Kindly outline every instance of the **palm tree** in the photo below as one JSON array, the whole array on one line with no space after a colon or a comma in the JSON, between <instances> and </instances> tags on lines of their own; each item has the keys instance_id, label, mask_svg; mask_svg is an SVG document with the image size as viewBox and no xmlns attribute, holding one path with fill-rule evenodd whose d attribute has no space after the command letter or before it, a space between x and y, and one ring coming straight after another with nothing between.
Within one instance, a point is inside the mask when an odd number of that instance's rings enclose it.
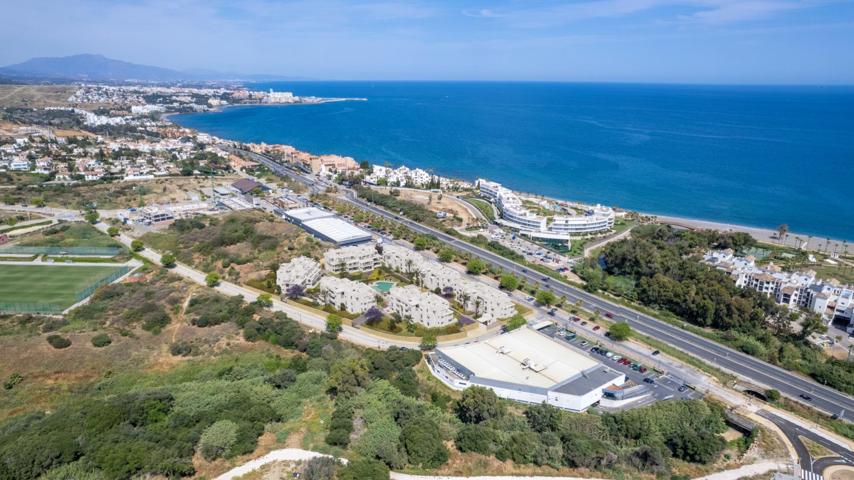
<instances>
[{"instance_id":1,"label":"palm tree","mask_svg":"<svg viewBox=\"0 0 854 480\"><path fill-rule=\"evenodd\" d=\"M778 236L778 240L782 243L784 238L786 235L788 231L788 225L786 224L782 224L777 227Z\"/></svg>"}]
</instances>

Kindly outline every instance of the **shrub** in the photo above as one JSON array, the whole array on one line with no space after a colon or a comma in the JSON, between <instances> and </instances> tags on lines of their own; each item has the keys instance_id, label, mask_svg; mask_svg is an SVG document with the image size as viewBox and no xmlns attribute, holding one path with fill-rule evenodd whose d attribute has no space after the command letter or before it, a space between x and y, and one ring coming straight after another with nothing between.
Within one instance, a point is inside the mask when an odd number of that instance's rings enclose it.
<instances>
[{"instance_id":1,"label":"shrub","mask_svg":"<svg viewBox=\"0 0 854 480\"><path fill-rule=\"evenodd\" d=\"M336 334L342 330L342 319L339 315L335 314L329 314L327 317L326 328L326 332Z\"/></svg>"},{"instance_id":2,"label":"shrub","mask_svg":"<svg viewBox=\"0 0 854 480\"><path fill-rule=\"evenodd\" d=\"M163 266L167 268L171 268L175 266L176 259L175 255L170 253L167 253L162 255L160 261Z\"/></svg>"},{"instance_id":3,"label":"shrub","mask_svg":"<svg viewBox=\"0 0 854 480\"><path fill-rule=\"evenodd\" d=\"M335 478L335 474L340 466L339 461L334 458L324 456L322 457L316 457L307 461L302 472L302 478L305 480L327 480Z\"/></svg>"},{"instance_id":4,"label":"shrub","mask_svg":"<svg viewBox=\"0 0 854 480\"><path fill-rule=\"evenodd\" d=\"M461 397L458 401L456 407L456 413L460 420L465 423L480 423L486 420L499 417L503 414L504 408L496 394L491 390L487 388L474 386L464 390Z\"/></svg>"},{"instance_id":5,"label":"shrub","mask_svg":"<svg viewBox=\"0 0 854 480\"><path fill-rule=\"evenodd\" d=\"M631 335L632 331L628 323L624 322L618 322L610 326L608 332L611 339L618 341L622 341L628 339Z\"/></svg>"},{"instance_id":6,"label":"shrub","mask_svg":"<svg viewBox=\"0 0 854 480\"><path fill-rule=\"evenodd\" d=\"M297 373L291 369L283 369L269 376L265 380L265 382L278 389L285 389L294 383L297 378Z\"/></svg>"},{"instance_id":7,"label":"shrub","mask_svg":"<svg viewBox=\"0 0 854 480\"><path fill-rule=\"evenodd\" d=\"M526 319L522 315L517 313L510 318L506 325L506 330L509 331L514 330L523 326L527 324Z\"/></svg>"},{"instance_id":8,"label":"shrub","mask_svg":"<svg viewBox=\"0 0 854 480\"><path fill-rule=\"evenodd\" d=\"M107 229L107 231L108 235L112 237L118 236L119 234L119 230L116 226L112 226Z\"/></svg>"},{"instance_id":9,"label":"shrub","mask_svg":"<svg viewBox=\"0 0 854 480\"><path fill-rule=\"evenodd\" d=\"M768 400L769 401L774 402L778 401L781 397L781 395L779 391L775 389L770 389L765 392L765 395Z\"/></svg>"},{"instance_id":10,"label":"shrub","mask_svg":"<svg viewBox=\"0 0 854 480\"><path fill-rule=\"evenodd\" d=\"M220 282L220 275L214 272L211 272L206 275L205 280L207 286L209 287L213 287L217 286Z\"/></svg>"},{"instance_id":11,"label":"shrub","mask_svg":"<svg viewBox=\"0 0 854 480\"><path fill-rule=\"evenodd\" d=\"M390 478L389 467L384 463L376 460L366 459L359 459L351 462L346 466L339 470L338 476L338 480L387 480Z\"/></svg>"},{"instance_id":12,"label":"shrub","mask_svg":"<svg viewBox=\"0 0 854 480\"><path fill-rule=\"evenodd\" d=\"M47 341L53 348L58 349L63 349L71 346L72 342L68 339L59 335L51 335L47 337Z\"/></svg>"},{"instance_id":13,"label":"shrub","mask_svg":"<svg viewBox=\"0 0 854 480\"><path fill-rule=\"evenodd\" d=\"M144 249L144 245L142 241L137 239L136 239L131 242L131 248L134 252L138 252Z\"/></svg>"},{"instance_id":14,"label":"shrub","mask_svg":"<svg viewBox=\"0 0 854 480\"><path fill-rule=\"evenodd\" d=\"M427 468L434 468L445 463L448 459L448 452L443 443L438 425L432 420L422 414L414 420L409 422L401 430L401 441L407 453L410 464Z\"/></svg>"},{"instance_id":15,"label":"shrub","mask_svg":"<svg viewBox=\"0 0 854 480\"><path fill-rule=\"evenodd\" d=\"M486 455L492 455L494 446L492 438L498 438L497 433L492 429L480 424L467 424L460 429L457 435L455 442L456 447L462 452L474 452Z\"/></svg>"},{"instance_id":16,"label":"shrub","mask_svg":"<svg viewBox=\"0 0 854 480\"><path fill-rule=\"evenodd\" d=\"M3 383L3 388L6 390L10 390L23 381L23 376L16 372L11 374L8 380Z\"/></svg>"},{"instance_id":17,"label":"shrub","mask_svg":"<svg viewBox=\"0 0 854 480\"><path fill-rule=\"evenodd\" d=\"M109 335L105 333L100 333L91 338L91 342L94 347L99 348L105 347L111 344L112 341Z\"/></svg>"},{"instance_id":18,"label":"shrub","mask_svg":"<svg viewBox=\"0 0 854 480\"><path fill-rule=\"evenodd\" d=\"M202 434L199 441L199 450L206 460L211 460L229 455L231 448L237 440L237 431L238 427L236 423L230 420L219 420L208 427Z\"/></svg>"},{"instance_id":19,"label":"shrub","mask_svg":"<svg viewBox=\"0 0 854 480\"><path fill-rule=\"evenodd\" d=\"M183 341L179 341L171 344L170 347L170 354L174 356L188 356L192 354L193 348L191 344Z\"/></svg>"}]
</instances>

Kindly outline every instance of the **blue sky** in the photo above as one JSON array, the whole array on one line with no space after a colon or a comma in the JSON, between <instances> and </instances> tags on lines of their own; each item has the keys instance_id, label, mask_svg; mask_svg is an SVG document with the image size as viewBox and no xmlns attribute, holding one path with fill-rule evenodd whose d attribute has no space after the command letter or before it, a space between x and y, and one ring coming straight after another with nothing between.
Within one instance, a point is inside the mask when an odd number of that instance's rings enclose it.
<instances>
[{"instance_id":1,"label":"blue sky","mask_svg":"<svg viewBox=\"0 0 854 480\"><path fill-rule=\"evenodd\" d=\"M586 81L694 83L854 84L854 0L656 0L498 1L308 0L292 1L252 0L239 2L219 0L78 0L74 1L2 0L6 19L0 29L0 64L16 63L34 56L59 56L80 53L97 53L124 60L179 69L201 68L244 73L266 73L325 79L500 80Z\"/></svg>"}]
</instances>

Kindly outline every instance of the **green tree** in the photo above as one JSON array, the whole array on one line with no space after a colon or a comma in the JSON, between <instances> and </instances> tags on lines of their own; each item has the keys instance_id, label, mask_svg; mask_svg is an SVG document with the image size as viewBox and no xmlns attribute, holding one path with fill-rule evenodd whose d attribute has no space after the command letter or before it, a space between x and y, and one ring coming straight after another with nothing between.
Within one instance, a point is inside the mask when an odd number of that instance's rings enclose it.
<instances>
[{"instance_id":1,"label":"green tree","mask_svg":"<svg viewBox=\"0 0 854 480\"><path fill-rule=\"evenodd\" d=\"M266 308L269 308L273 306L272 295L268 293L259 294L254 303L259 306Z\"/></svg>"},{"instance_id":2,"label":"green tree","mask_svg":"<svg viewBox=\"0 0 854 480\"><path fill-rule=\"evenodd\" d=\"M493 439L498 438L498 434L493 429L481 424L465 424L458 432L455 442L456 448L462 452L474 452L486 455L490 455L494 453L494 444Z\"/></svg>"},{"instance_id":3,"label":"green tree","mask_svg":"<svg viewBox=\"0 0 854 480\"><path fill-rule=\"evenodd\" d=\"M205 282L208 287L214 287L220 284L220 277L218 273L214 272L211 272L207 274L205 278Z\"/></svg>"},{"instance_id":4,"label":"green tree","mask_svg":"<svg viewBox=\"0 0 854 480\"><path fill-rule=\"evenodd\" d=\"M442 441L442 437L437 424L425 415L421 415L405 424L401 432L401 442L407 453L410 464L426 468L435 468L445 463L448 459L448 452Z\"/></svg>"},{"instance_id":5,"label":"green tree","mask_svg":"<svg viewBox=\"0 0 854 480\"><path fill-rule=\"evenodd\" d=\"M456 408L456 413L459 419L465 423L480 423L484 421L502 416L504 412L504 406L494 392L490 389L477 386L472 386L463 391L461 398L457 401Z\"/></svg>"},{"instance_id":6,"label":"green tree","mask_svg":"<svg viewBox=\"0 0 854 480\"><path fill-rule=\"evenodd\" d=\"M175 255L170 253L167 253L162 255L160 260L162 265L167 268L173 268L176 264L176 260Z\"/></svg>"},{"instance_id":7,"label":"green tree","mask_svg":"<svg viewBox=\"0 0 854 480\"><path fill-rule=\"evenodd\" d=\"M348 463L348 465L340 469L338 473L338 480L388 480L390 477L390 472L388 466L384 463L376 460L368 459L357 459Z\"/></svg>"},{"instance_id":8,"label":"green tree","mask_svg":"<svg viewBox=\"0 0 854 480\"><path fill-rule=\"evenodd\" d=\"M440 262L447 263L453 261L455 256L455 252L451 249L446 247L441 249L438 254L438 259Z\"/></svg>"},{"instance_id":9,"label":"green tree","mask_svg":"<svg viewBox=\"0 0 854 480\"><path fill-rule=\"evenodd\" d=\"M333 313L327 316L326 327L326 331L329 333L335 334L339 333L342 329L342 318L338 315Z\"/></svg>"},{"instance_id":10,"label":"green tree","mask_svg":"<svg viewBox=\"0 0 854 480\"><path fill-rule=\"evenodd\" d=\"M413 242L415 250L423 250L427 248L429 244L429 241L427 237L423 236L417 236Z\"/></svg>"},{"instance_id":11,"label":"green tree","mask_svg":"<svg viewBox=\"0 0 854 480\"><path fill-rule=\"evenodd\" d=\"M46 203L42 197L37 197L32 200L33 205L39 208L40 208L44 207Z\"/></svg>"},{"instance_id":12,"label":"green tree","mask_svg":"<svg viewBox=\"0 0 854 480\"><path fill-rule=\"evenodd\" d=\"M544 290L538 290L536 294L536 301L542 305L549 306L555 302L556 298L555 294L549 290L542 289Z\"/></svg>"},{"instance_id":13,"label":"green tree","mask_svg":"<svg viewBox=\"0 0 854 480\"><path fill-rule=\"evenodd\" d=\"M437 345L437 339L435 333L427 332L422 338L420 345L420 350L430 350L434 349Z\"/></svg>"},{"instance_id":14,"label":"green tree","mask_svg":"<svg viewBox=\"0 0 854 480\"><path fill-rule=\"evenodd\" d=\"M99 212L97 210L93 209L88 209L84 215L84 219L91 224L93 224L98 223L100 216Z\"/></svg>"},{"instance_id":15,"label":"green tree","mask_svg":"<svg viewBox=\"0 0 854 480\"><path fill-rule=\"evenodd\" d=\"M53 348L58 349L64 349L70 347L72 344L71 340L68 339L59 335L54 334L47 337L46 340Z\"/></svg>"},{"instance_id":16,"label":"green tree","mask_svg":"<svg viewBox=\"0 0 854 480\"><path fill-rule=\"evenodd\" d=\"M486 268L485 262L478 258L472 258L467 262L466 266L468 274L478 275L482 273Z\"/></svg>"},{"instance_id":17,"label":"green tree","mask_svg":"<svg viewBox=\"0 0 854 480\"><path fill-rule=\"evenodd\" d=\"M501 275L500 280L500 288L507 290L512 291L518 288L519 284L519 279L515 276L509 273Z\"/></svg>"},{"instance_id":18,"label":"green tree","mask_svg":"<svg viewBox=\"0 0 854 480\"><path fill-rule=\"evenodd\" d=\"M669 440L667 443L674 456L686 461L706 464L716 460L726 445L724 440L719 436L706 431L682 430Z\"/></svg>"},{"instance_id":19,"label":"green tree","mask_svg":"<svg viewBox=\"0 0 854 480\"><path fill-rule=\"evenodd\" d=\"M118 227L112 226L107 229L108 236L115 237L119 235L119 231Z\"/></svg>"},{"instance_id":20,"label":"green tree","mask_svg":"<svg viewBox=\"0 0 854 480\"><path fill-rule=\"evenodd\" d=\"M236 423L230 420L219 420L212 424L204 430L199 440L199 451L205 459L210 460L227 456L231 453L230 450L237 440L238 426Z\"/></svg>"},{"instance_id":21,"label":"green tree","mask_svg":"<svg viewBox=\"0 0 854 480\"><path fill-rule=\"evenodd\" d=\"M131 248L134 252L138 252L144 249L144 245L142 241L137 239L131 241Z\"/></svg>"},{"instance_id":22,"label":"green tree","mask_svg":"<svg viewBox=\"0 0 854 480\"><path fill-rule=\"evenodd\" d=\"M94 347L99 348L105 347L111 344L112 341L109 335L105 333L100 333L91 338L91 342Z\"/></svg>"},{"instance_id":23,"label":"green tree","mask_svg":"<svg viewBox=\"0 0 854 480\"><path fill-rule=\"evenodd\" d=\"M768 401L773 402L780 400L781 396L780 392L778 390L774 389L768 389L770 390L766 390L765 395L768 400Z\"/></svg>"},{"instance_id":24,"label":"green tree","mask_svg":"<svg viewBox=\"0 0 854 480\"><path fill-rule=\"evenodd\" d=\"M801 327L800 338L805 339L813 333L823 333L827 332L827 326L818 314L812 313L806 315L801 323Z\"/></svg>"},{"instance_id":25,"label":"green tree","mask_svg":"<svg viewBox=\"0 0 854 480\"><path fill-rule=\"evenodd\" d=\"M624 322L619 322L611 325L608 330L610 338L617 341L622 341L627 339L632 335L632 331L628 323Z\"/></svg>"},{"instance_id":26,"label":"green tree","mask_svg":"<svg viewBox=\"0 0 854 480\"><path fill-rule=\"evenodd\" d=\"M506 325L506 330L511 331L521 327L527 324L526 319L521 314L517 313L510 318Z\"/></svg>"},{"instance_id":27,"label":"green tree","mask_svg":"<svg viewBox=\"0 0 854 480\"><path fill-rule=\"evenodd\" d=\"M364 359L356 357L349 357L337 361L331 365L328 380L329 391L333 394L342 397L351 397L357 394L369 384L370 378L367 365Z\"/></svg>"}]
</instances>

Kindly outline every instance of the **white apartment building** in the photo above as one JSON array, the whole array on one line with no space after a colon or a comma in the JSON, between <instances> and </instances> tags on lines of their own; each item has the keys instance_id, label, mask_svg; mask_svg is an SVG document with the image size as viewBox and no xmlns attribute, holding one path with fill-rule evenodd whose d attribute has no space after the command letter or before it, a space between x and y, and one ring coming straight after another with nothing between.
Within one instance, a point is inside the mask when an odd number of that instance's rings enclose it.
<instances>
[{"instance_id":1,"label":"white apartment building","mask_svg":"<svg viewBox=\"0 0 854 480\"><path fill-rule=\"evenodd\" d=\"M277 271L277 284L280 288L283 295L285 295L288 289L294 285L298 285L304 288L310 288L317 284L321 277L322 271L320 264L316 261L307 257L300 256L287 263L281 264Z\"/></svg>"},{"instance_id":2,"label":"white apartment building","mask_svg":"<svg viewBox=\"0 0 854 480\"><path fill-rule=\"evenodd\" d=\"M370 243L360 245L345 247L326 251L324 254L324 268L328 271L336 273L344 273L367 272L371 271L377 268L381 265L381 258L374 243Z\"/></svg>"},{"instance_id":3,"label":"white apartment building","mask_svg":"<svg viewBox=\"0 0 854 480\"><path fill-rule=\"evenodd\" d=\"M709 251L704 255L703 262L730 275L737 286L741 288L750 288L774 299L776 303L786 306L791 309L803 308L821 315L827 320L842 318L851 323L854 319L854 308L850 308L854 302L854 290L849 286L842 286L816 278L815 271L799 272L784 272L773 265L762 267L756 265L754 257L737 257L732 249Z\"/></svg>"},{"instance_id":4,"label":"white apartment building","mask_svg":"<svg viewBox=\"0 0 854 480\"><path fill-rule=\"evenodd\" d=\"M582 215L562 215L545 216L534 212L525 207L519 195L498 183L481 179L477 180L481 195L495 204L501 214L501 218L497 222L522 234L535 239L548 240L567 241L573 236L596 234L607 232L613 228L616 215L612 208L599 205L586 207Z\"/></svg>"},{"instance_id":5,"label":"white apartment building","mask_svg":"<svg viewBox=\"0 0 854 480\"><path fill-rule=\"evenodd\" d=\"M456 289L461 280L461 274L455 270L437 262L424 262L419 266L418 280L423 287L432 291L438 290L442 291L448 288Z\"/></svg>"},{"instance_id":6,"label":"white apartment building","mask_svg":"<svg viewBox=\"0 0 854 480\"><path fill-rule=\"evenodd\" d=\"M430 328L442 327L452 323L456 320L450 305L447 301L436 295L426 292L422 292L417 286L410 285L403 287L393 287L388 293L389 305L388 310L392 313L396 313L402 317Z\"/></svg>"},{"instance_id":7,"label":"white apartment building","mask_svg":"<svg viewBox=\"0 0 854 480\"><path fill-rule=\"evenodd\" d=\"M463 307L466 311L473 312L476 320L488 325L499 319L507 318L513 316L516 312L515 306L509 296L503 292L478 282L465 280L460 282L455 294L457 300Z\"/></svg>"},{"instance_id":8,"label":"white apartment building","mask_svg":"<svg viewBox=\"0 0 854 480\"><path fill-rule=\"evenodd\" d=\"M376 293L374 289L362 283L340 278L329 276L325 276L320 279L319 284L321 301L340 310L344 310L351 313L362 313L376 305Z\"/></svg>"},{"instance_id":9,"label":"white apartment building","mask_svg":"<svg viewBox=\"0 0 854 480\"><path fill-rule=\"evenodd\" d=\"M386 267L396 271L409 274L417 271L421 264L425 262L424 258L416 252L407 248L391 244L382 244L382 261Z\"/></svg>"}]
</instances>

